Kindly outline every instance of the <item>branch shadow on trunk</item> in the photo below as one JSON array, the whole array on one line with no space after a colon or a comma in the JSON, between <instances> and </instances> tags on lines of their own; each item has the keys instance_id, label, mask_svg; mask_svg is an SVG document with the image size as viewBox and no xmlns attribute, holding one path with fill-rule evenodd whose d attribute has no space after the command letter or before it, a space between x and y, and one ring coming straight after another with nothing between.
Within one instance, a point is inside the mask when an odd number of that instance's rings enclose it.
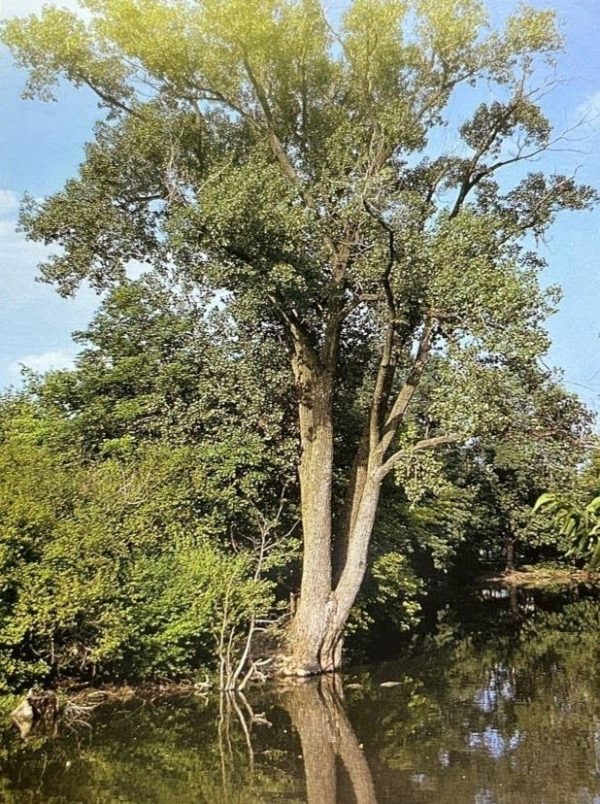
<instances>
[{"instance_id":1,"label":"branch shadow on trunk","mask_svg":"<svg viewBox=\"0 0 600 804\"><path fill-rule=\"evenodd\" d=\"M305 768L307 799L308 804L334 804L347 798L341 796L340 764L344 767L351 785L355 801L359 804L377 804L375 788L367 761L344 708L342 685L339 676L319 676L319 677L294 684L284 695L283 702L300 737Z\"/></svg>"}]
</instances>

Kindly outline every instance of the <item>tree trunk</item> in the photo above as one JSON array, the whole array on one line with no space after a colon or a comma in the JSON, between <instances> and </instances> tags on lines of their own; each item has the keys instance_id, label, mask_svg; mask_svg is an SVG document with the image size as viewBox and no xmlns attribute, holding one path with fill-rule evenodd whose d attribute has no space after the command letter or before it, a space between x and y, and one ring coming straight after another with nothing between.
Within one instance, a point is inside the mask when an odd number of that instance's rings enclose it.
<instances>
[{"instance_id":1,"label":"tree trunk","mask_svg":"<svg viewBox=\"0 0 600 804\"><path fill-rule=\"evenodd\" d=\"M375 521L380 495L380 481L369 475L364 483L360 502L346 546L344 567L332 596L334 601L333 610L333 618L326 632L321 653L324 661L323 669L328 672L340 669L342 657L343 635L353 606L362 584L367 567L368 548Z\"/></svg>"},{"instance_id":2,"label":"tree trunk","mask_svg":"<svg viewBox=\"0 0 600 804\"><path fill-rule=\"evenodd\" d=\"M506 556L505 570L508 572L512 572L515 568L515 538L511 534L507 534L505 538L505 558Z\"/></svg>"},{"instance_id":3,"label":"tree trunk","mask_svg":"<svg viewBox=\"0 0 600 804\"><path fill-rule=\"evenodd\" d=\"M298 605L288 632L287 654L284 660L283 672L288 675L306 676L337 671L341 666L343 637L350 613L366 573L368 548L375 521L383 478L394 466L394 455L386 460L386 456L417 387L426 363L431 345L432 322L429 317L426 322L412 369L387 413L389 344L383 349L381 373L376 386L369 424L358 446L336 544L337 554L334 562L332 555L332 485L334 466L333 394L337 353L335 345L337 336L325 338L330 347L319 355L299 336L294 343L293 367L299 394L299 417L301 444L300 478L302 523L304 544L301 587ZM421 450L445 439L424 440L415 446Z\"/></svg>"},{"instance_id":4,"label":"tree trunk","mask_svg":"<svg viewBox=\"0 0 600 804\"><path fill-rule=\"evenodd\" d=\"M299 413L302 452L300 470L301 506L304 547L300 596L288 639L290 655L285 673L303 676L323 673L323 660L321 654L326 632L332 622L335 604L332 594L332 563L331 556L332 510L333 446L332 378L317 371L301 356L295 360L294 367L300 396Z\"/></svg>"},{"instance_id":5,"label":"tree trunk","mask_svg":"<svg viewBox=\"0 0 600 804\"><path fill-rule=\"evenodd\" d=\"M305 531L303 575L299 605L290 632L289 644L290 654L285 670L288 674L303 676L337 671L341 668L344 633L351 610L361 586L366 571L368 547L375 520L380 492L380 481L369 476L363 486L361 498L350 534L342 543L341 548L344 552L343 566L337 584L332 589L331 526L327 529L321 521L321 534L326 534L326 538L318 539L318 531L311 530ZM328 546L327 555L323 554L325 542Z\"/></svg>"}]
</instances>

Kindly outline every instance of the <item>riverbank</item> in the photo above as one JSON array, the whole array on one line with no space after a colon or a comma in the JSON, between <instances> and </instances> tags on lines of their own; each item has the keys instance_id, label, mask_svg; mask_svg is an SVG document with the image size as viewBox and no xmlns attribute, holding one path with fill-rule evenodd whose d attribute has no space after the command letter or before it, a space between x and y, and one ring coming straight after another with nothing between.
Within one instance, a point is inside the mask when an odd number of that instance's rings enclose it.
<instances>
[{"instance_id":1,"label":"riverbank","mask_svg":"<svg viewBox=\"0 0 600 804\"><path fill-rule=\"evenodd\" d=\"M480 584L500 584L525 588L533 588L537 589L584 584L600 585L600 572L571 568L547 566L524 565L520 568L500 573L484 575L480 580Z\"/></svg>"},{"instance_id":2,"label":"riverbank","mask_svg":"<svg viewBox=\"0 0 600 804\"><path fill-rule=\"evenodd\" d=\"M77 679L63 678L48 687L57 693L63 707L67 702L85 706L90 704L89 698L102 699L101 703L123 703L134 699L150 701L179 696L204 697L210 692L218 692L217 678L211 681L206 673L201 681L198 677L188 679L114 683L109 681L89 686ZM600 571L592 572L572 567L546 565L525 565L511 571L488 573L479 577L474 584L473 589L496 586L530 590L557 592L565 588L584 585L600 588ZM22 701L26 691L18 693L0 693L0 718L6 719L14 708Z\"/></svg>"},{"instance_id":3,"label":"riverbank","mask_svg":"<svg viewBox=\"0 0 600 804\"><path fill-rule=\"evenodd\" d=\"M152 702L161 698L181 696L204 697L210 692L219 689L207 681L197 682L192 680L152 682L128 683L117 684L108 682L97 686L86 686L77 680L64 679L61 683L52 683L46 688L57 694L61 709L70 704L77 707L94 708L101 704L116 703L123 703L133 700L146 700ZM8 717L11 711L28 696L26 691L18 694L12 693L0 694L0 717ZM43 685L38 685L37 689L42 689Z\"/></svg>"}]
</instances>

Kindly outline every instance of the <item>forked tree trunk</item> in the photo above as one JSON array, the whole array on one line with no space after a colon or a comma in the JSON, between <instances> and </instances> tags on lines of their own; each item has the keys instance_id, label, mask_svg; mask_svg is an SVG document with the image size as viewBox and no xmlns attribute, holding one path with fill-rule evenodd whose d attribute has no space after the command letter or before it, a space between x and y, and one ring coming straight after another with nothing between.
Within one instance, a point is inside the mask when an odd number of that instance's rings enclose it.
<instances>
[{"instance_id":1,"label":"forked tree trunk","mask_svg":"<svg viewBox=\"0 0 600 804\"><path fill-rule=\"evenodd\" d=\"M288 636L288 654L284 671L291 675L306 676L338 670L341 665L344 630L366 571L368 545L375 520L380 490L380 481L361 476L360 495L348 524L349 530L343 540L343 555L334 580L332 553L332 497L333 451L332 388L329 378L316 375L299 367L296 374L305 380L300 405L302 452L300 471L302 518L304 542L302 577L299 602Z\"/></svg>"},{"instance_id":2,"label":"forked tree trunk","mask_svg":"<svg viewBox=\"0 0 600 804\"><path fill-rule=\"evenodd\" d=\"M300 480L303 538L303 568L299 601L289 629L283 672L289 675L306 676L337 671L341 666L344 629L366 573L368 549L375 521L383 478L402 453L386 456L417 387L431 347L432 320L427 318L412 368L394 400L388 407L393 366L390 356L393 340L388 338L382 352L380 372L375 386L368 426L359 444L350 481L344 515L338 528L336 547L339 555L333 556L332 531L332 488L334 465L333 403L336 357L335 338L326 339L331 345L325 352L325 361L301 340L296 340L293 365L299 396L299 417L301 444ZM444 437L421 440L413 449L426 449L446 441Z\"/></svg>"}]
</instances>

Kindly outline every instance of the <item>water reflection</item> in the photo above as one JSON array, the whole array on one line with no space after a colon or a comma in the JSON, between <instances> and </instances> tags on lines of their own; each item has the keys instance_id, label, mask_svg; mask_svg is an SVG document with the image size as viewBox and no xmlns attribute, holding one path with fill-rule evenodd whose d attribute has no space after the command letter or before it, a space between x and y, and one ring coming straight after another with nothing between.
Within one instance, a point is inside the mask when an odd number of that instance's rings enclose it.
<instances>
[{"instance_id":1,"label":"water reflection","mask_svg":"<svg viewBox=\"0 0 600 804\"><path fill-rule=\"evenodd\" d=\"M283 700L300 737L306 777L306 797L308 804L335 804L338 800L338 764L335 760L339 759L348 777L357 804L376 804L376 795L372 775L363 752L363 746L359 743L345 711L342 699L342 683L340 677L328 676L301 685L297 685L285 694Z\"/></svg>"},{"instance_id":2,"label":"water reflection","mask_svg":"<svg viewBox=\"0 0 600 804\"><path fill-rule=\"evenodd\" d=\"M488 751L489 755L495 759L499 759L509 752L517 748L521 742L523 738L518 730L510 737L503 736L499 730L491 726L487 726L483 732L470 732L468 739L468 744L470 748L482 748Z\"/></svg>"},{"instance_id":3,"label":"water reflection","mask_svg":"<svg viewBox=\"0 0 600 804\"><path fill-rule=\"evenodd\" d=\"M486 682L483 687L476 692L473 699L475 704L484 712L491 712L496 708L501 700L509 701L513 699L515 695L514 678L514 669L506 666L502 663L498 663L488 670Z\"/></svg>"},{"instance_id":4,"label":"water reflection","mask_svg":"<svg viewBox=\"0 0 600 804\"><path fill-rule=\"evenodd\" d=\"M600 606L592 599L547 600L544 607L528 612L529 600L519 600L519 618L515 620L510 597L484 599L479 594L464 609L446 608L422 646L404 659L348 675L343 691L340 678L327 677L280 690L254 690L247 697L150 699L114 704L95 711L89 727L61 728L57 736L35 729L24 741L10 728L0 734L0 800L8 802L205 802L209 804L252 804L289 801L313 804L438 803L525 804L565 802L598 803L600 799Z\"/></svg>"}]
</instances>

